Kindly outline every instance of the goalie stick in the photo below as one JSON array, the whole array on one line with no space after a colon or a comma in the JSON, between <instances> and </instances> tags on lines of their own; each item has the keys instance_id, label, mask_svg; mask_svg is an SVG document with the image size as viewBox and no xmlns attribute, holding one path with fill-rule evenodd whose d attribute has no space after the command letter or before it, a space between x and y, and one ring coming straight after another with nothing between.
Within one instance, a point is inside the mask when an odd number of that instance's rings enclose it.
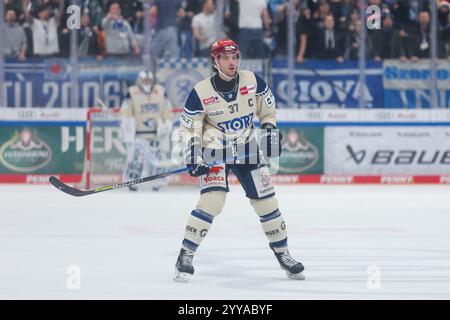
<instances>
[{"instance_id":1,"label":"goalie stick","mask_svg":"<svg viewBox=\"0 0 450 320\"><path fill-rule=\"evenodd\" d=\"M138 179L132 180L117 184L113 185L100 187L93 189L89 190L85 190L77 189L66 184L61 181L56 177L52 175L49 179L49 182L55 187L61 191L66 193L72 196L79 197L85 196L102 192L110 190L117 189L150 181L166 177L172 175L188 171L189 169L186 167L175 170ZM208 166L213 166L234 161L256 156L256 154L249 154L251 155L240 156L242 157L231 158L224 161L219 162L207 163Z\"/></svg>"}]
</instances>

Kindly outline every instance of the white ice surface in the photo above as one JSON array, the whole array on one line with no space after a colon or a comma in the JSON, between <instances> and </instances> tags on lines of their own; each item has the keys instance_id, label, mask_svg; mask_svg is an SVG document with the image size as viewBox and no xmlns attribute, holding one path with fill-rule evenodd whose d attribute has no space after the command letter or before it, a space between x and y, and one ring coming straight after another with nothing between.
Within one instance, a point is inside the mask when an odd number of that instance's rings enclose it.
<instances>
[{"instance_id":1,"label":"white ice surface","mask_svg":"<svg viewBox=\"0 0 450 320\"><path fill-rule=\"evenodd\" d=\"M49 186L0 185L0 299L289 299L450 299L450 186L389 186L365 185L323 186L313 185L276 187L277 197L287 225L291 254L305 265L306 281L290 281L279 267L269 248L258 219L239 186L232 186L223 213L217 218L194 258L195 274L189 283L175 283L172 279L176 260L188 215L197 201L198 191L194 189L171 189L156 193L147 192L131 193L119 190L80 198L71 197ZM81 272L79 290L68 290L68 266L77 266ZM377 274L367 271L378 270L380 282L376 282Z\"/></svg>"}]
</instances>

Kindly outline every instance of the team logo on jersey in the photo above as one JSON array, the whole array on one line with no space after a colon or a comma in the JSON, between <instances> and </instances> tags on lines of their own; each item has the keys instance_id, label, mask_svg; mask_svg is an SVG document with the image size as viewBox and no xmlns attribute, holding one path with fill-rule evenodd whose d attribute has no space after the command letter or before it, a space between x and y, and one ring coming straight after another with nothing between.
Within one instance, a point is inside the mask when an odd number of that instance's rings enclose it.
<instances>
[{"instance_id":1,"label":"team logo on jersey","mask_svg":"<svg viewBox=\"0 0 450 320\"><path fill-rule=\"evenodd\" d=\"M240 92L243 96L244 95L256 92L256 86L255 84L251 84L244 87L242 87L240 88Z\"/></svg>"},{"instance_id":2,"label":"team logo on jersey","mask_svg":"<svg viewBox=\"0 0 450 320\"><path fill-rule=\"evenodd\" d=\"M204 105L206 106L217 103L218 101L219 103L219 97L217 96L212 96L208 98L202 100Z\"/></svg>"},{"instance_id":3,"label":"team logo on jersey","mask_svg":"<svg viewBox=\"0 0 450 320\"><path fill-rule=\"evenodd\" d=\"M252 123L253 115L253 113L249 113L251 114L246 115L226 121L218 123L219 129L223 132L233 132L248 128Z\"/></svg>"}]
</instances>

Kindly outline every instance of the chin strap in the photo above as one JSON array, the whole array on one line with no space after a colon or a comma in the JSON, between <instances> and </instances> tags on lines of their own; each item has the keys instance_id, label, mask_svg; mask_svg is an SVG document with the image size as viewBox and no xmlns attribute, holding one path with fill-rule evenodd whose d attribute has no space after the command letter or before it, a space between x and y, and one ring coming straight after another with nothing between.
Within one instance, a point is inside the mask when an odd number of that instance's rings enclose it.
<instances>
[{"instance_id":1,"label":"chin strap","mask_svg":"<svg viewBox=\"0 0 450 320\"><path fill-rule=\"evenodd\" d=\"M240 68L240 63L241 62L240 58L237 66L235 75L232 77L227 76L225 73L223 73L219 66L217 59L215 59L215 63L214 66L217 70L219 74L225 78L225 79L229 81L235 79L238 75Z\"/></svg>"}]
</instances>

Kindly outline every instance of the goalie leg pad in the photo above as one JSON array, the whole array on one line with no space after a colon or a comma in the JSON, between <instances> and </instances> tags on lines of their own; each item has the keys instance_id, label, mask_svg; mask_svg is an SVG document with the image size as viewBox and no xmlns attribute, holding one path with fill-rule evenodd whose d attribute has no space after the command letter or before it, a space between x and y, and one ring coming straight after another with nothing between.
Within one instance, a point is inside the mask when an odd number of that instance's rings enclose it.
<instances>
[{"instance_id":1,"label":"goalie leg pad","mask_svg":"<svg viewBox=\"0 0 450 320\"><path fill-rule=\"evenodd\" d=\"M141 148L138 143L136 143L129 146L128 150L129 150L127 159L127 163L124 174L124 180L136 179L140 178L143 170L145 159L144 155Z\"/></svg>"},{"instance_id":2,"label":"goalie leg pad","mask_svg":"<svg viewBox=\"0 0 450 320\"><path fill-rule=\"evenodd\" d=\"M214 217L218 215L222 210L224 206L226 197L226 191L213 190L211 191L205 192L201 194L200 198L197 203L196 209L206 212Z\"/></svg>"}]
</instances>

